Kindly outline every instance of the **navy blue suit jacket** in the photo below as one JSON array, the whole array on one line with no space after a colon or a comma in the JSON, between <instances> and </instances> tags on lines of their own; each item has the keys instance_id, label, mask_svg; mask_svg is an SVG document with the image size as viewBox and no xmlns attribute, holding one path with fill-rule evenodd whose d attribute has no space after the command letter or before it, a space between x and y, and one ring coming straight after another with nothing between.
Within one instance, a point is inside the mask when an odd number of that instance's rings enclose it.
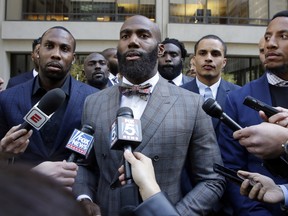
<instances>
[{"instance_id":1,"label":"navy blue suit jacket","mask_svg":"<svg viewBox=\"0 0 288 216\"><path fill-rule=\"evenodd\" d=\"M44 161L57 161L66 159L69 154L69 151L65 150L65 146L70 136L75 128L80 128L81 124L81 119L84 101L87 96L97 91L97 89L78 81L71 77L71 86L69 98L66 110L58 133L55 139L54 145L51 151L48 151L48 149L45 145L39 131L34 129L32 137L30 138L30 142L26 150L17 160L30 163L36 165ZM35 78L34 79L18 85L4 91L0 93L0 139L5 136L8 130L13 126L23 123L23 118L31 108L32 106L31 96Z\"/></svg>"},{"instance_id":2,"label":"navy blue suit jacket","mask_svg":"<svg viewBox=\"0 0 288 216\"><path fill-rule=\"evenodd\" d=\"M258 112L244 105L243 104L244 98L249 95L258 99L270 105L272 104L268 81L267 80L266 73L262 77L247 84L240 89L229 93L226 100L225 109L226 114L236 121L240 126L245 127L261 123L263 121L259 116ZM272 175L262 164L263 161L251 154L235 140L234 140L232 135L233 131L225 125L221 124L218 142L221 150L223 161L225 166L236 170L242 169L252 172L257 172L270 177L278 184L287 183L287 179L283 179ZM239 186L229 182L227 184L227 193L235 211L239 215L244 216L249 215L258 216L283 215L278 204L273 205L261 203L253 201L246 197L239 194Z\"/></svg>"},{"instance_id":3,"label":"navy blue suit jacket","mask_svg":"<svg viewBox=\"0 0 288 216\"><path fill-rule=\"evenodd\" d=\"M240 86L234 84L227 81L223 79L222 78L219 86L217 92L216 100L223 109L224 109L225 102L227 95L229 92L240 88ZM199 89L196 82L196 79L193 79L192 81L181 86L181 87L191 91L199 94ZM212 118L213 126L217 137L217 139L219 135L220 121L220 120L216 118Z\"/></svg>"},{"instance_id":4,"label":"navy blue suit jacket","mask_svg":"<svg viewBox=\"0 0 288 216\"><path fill-rule=\"evenodd\" d=\"M28 72L22 73L9 79L8 83L6 87L6 89L10 88L16 85L21 84L25 82L34 78L33 74L33 70Z\"/></svg>"},{"instance_id":5,"label":"navy blue suit jacket","mask_svg":"<svg viewBox=\"0 0 288 216\"><path fill-rule=\"evenodd\" d=\"M184 85L189 82L193 80L194 78L183 74L182 76L182 80L183 84Z\"/></svg>"}]
</instances>

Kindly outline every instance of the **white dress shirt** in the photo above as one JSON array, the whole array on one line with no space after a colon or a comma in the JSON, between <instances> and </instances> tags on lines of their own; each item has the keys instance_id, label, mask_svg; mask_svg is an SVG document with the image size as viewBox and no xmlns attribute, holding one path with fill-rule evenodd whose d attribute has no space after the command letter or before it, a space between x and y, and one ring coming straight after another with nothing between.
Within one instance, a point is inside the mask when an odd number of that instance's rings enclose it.
<instances>
[{"instance_id":1,"label":"white dress shirt","mask_svg":"<svg viewBox=\"0 0 288 216\"><path fill-rule=\"evenodd\" d=\"M216 83L212 84L214 85L208 86L205 84L199 81L199 80L196 76L195 80L196 78L196 83L198 87L199 91L199 94L203 96L204 97L205 92L205 88L210 87L211 90L213 95L213 98L216 99L218 88L220 84L221 80L221 77Z\"/></svg>"},{"instance_id":2,"label":"white dress shirt","mask_svg":"<svg viewBox=\"0 0 288 216\"><path fill-rule=\"evenodd\" d=\"M128 107L132 109L134 116L135 119L140 119L145 109L149 99L146 101L142 99L141 99L139 95L134 95L128 96L122 95L120 105L120 107ZM159 79L159 73L157 72L153 77L146 81L140 84L140 85L144 85L148 83L149 83L152 85L151 90L151 94L153 90ZM128 81L124 76L123 79L123 83L130 85L134 85L132 83Z\"/></svg>"}]
</instances>

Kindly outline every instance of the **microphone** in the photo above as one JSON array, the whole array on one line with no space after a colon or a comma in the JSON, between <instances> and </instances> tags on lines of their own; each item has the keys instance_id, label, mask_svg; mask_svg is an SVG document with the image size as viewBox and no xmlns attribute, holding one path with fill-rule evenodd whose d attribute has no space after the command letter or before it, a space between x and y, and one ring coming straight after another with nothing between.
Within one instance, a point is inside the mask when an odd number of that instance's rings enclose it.
<instances>
[{"instance_id":1,"label":"microphone","mask_svg":"<svg viewBox=\"0 0 288 216\"><path fill-rule=\"evenodd\" d=\"M221 107L214 99L210 98L209 98L203 103L202 108L206 113L212 117L220 119L221 121L227 125L230 129L234 131L242 129L243 128L239 125L225 113L223 111ZM288 162L284 157L280 156L280 157L272 159L265 159L263 160L263 164L267 170L271 172L273 175L282 177L283 178L287 178L288 176Z\"/></svg>"},{"instance_id":2,"label":"microphone","mask_svg":"<svg viewBox=\"0 0 288 216\"><path fill-rule=\"evenodd\" d=\"M43 125L48 121L57 109L61 106L64 101L66 97L66 96L63 90L59 88L55 88L47 92L40 100L37 104L33 106L29 112L23 117L24 121L20 126L18 130L22 129L26 129L28 131L33 128L40 130Z\"/></svg>"},{"instance_id":3,"label":"microphone","mask_svg":"<svg viewBox=\"0 0 288 216\"><path fill-rule=\"evenodd\" d=\"M134 119L133 111L128 107L121 107L117 112L117 116L115 121L111 127L111 144L110 148L113 150L124 150L128 149L131 151L135 149L142 141L142 134L141 123L139 119ZM125 175L126 183L125 185L121 187L120 194L120 202L121 208L119 212L120 216L134 216L134 210L139 204L139 197L138 188L133 181L132 176L131 167L128 161L124 160L124 171Z\"/></svg>"},{"instance_id":4,"label":"microphone","mask_svg":"<svg viewBox=\"0 0 288 216\"><path fill-rule=\"evenodd\" d=\"M203 103L202 108L209 116L220 119L223 123L227 125L228 127L234 131L242 129L242 127L238 124L225 113L223 111L220 105L214 99L210 98L209 98Z\"/></svg>"},{"instance_id":5,"label":"microphone","mask_svg":"<svg viewBox=\"0 0 288 216\"><path fill-rule=\"evenodd\" d=\"M140 120L134 118L133 112L131 108L127 107L121 107L117 112L117 116L115 122L112 124L111 129L111 143L110 148L113 150L124 150L128 149L132 151L141 143L142 139L142 135L141 124ZM127 181L127 183L131 183L132 176L130 164L125 159L124 161L125 177Z\"/></svg>"},{"instance_id":6,"label":"microphone","mask_svg":"<svg viewBox=\"0 0 288 216\"><path fill-rule=\"evenodd\" d=\"M68 162L76 162L79 157L81 157L87 159L88 156L92 148L94 139L93 137L94 131L93 127L85 123L81 129L82 130L74 129L74 130L72 134L65 147L71 150L72 152L67 161Z\"/></svg>"}]
</instances>

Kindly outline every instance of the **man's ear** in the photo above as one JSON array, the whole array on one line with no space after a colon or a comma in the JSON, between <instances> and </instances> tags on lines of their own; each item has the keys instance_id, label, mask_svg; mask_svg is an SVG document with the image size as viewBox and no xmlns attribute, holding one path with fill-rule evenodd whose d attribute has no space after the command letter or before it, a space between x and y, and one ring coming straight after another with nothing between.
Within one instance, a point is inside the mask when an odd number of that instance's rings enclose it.
<instances>
[{"instance_id":1,"label":"man's ear","mask_svg":"<svg viewBox=\"0 0 288 216\"><path fill-rule=\"evenodd\" d=\"M163 55L165 51L164 44L159 44L158 47L158 57L164 56Z\"/></svg>"}]
</instances>

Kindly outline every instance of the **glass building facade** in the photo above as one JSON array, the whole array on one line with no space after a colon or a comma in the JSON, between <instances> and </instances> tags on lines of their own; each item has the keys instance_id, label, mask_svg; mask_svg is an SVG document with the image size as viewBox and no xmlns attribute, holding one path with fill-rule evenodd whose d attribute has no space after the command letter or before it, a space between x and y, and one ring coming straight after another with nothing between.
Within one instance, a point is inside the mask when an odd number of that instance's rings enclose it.
<instances>
[{"instance_id":1,"label":"glass building facade","mask_svg":"<svg viewBox=\"0 0 288 216\"><path fill-rule=\"evenodd\" d=\"M178 39L184 42L189 54L193 54L193 47L195 43L202 35L196 30L204 28L208 29L211 28L211 34L216 34L213 29L223 29L222 36L218 35L228 44L228 62L224 70L224 78L241 85L259 77L263 73L263 69L258 58L258 53L254 51L253 53L249 52L250 47L257 50L257 42L252 42L248 41L250 36L244 35L242 36L249 38L245 41L240 41L237 45L237 32L234 36L228 29L235 28L249 28L254 27L262 31L268 23L270 18L277 12L288 8L288 0L176 0L68 0L5 0L5 14L4 21L8 26L10 22L48 23L52 22L55 26L58 22L62 24L68 23L72 24L79 23L83 26L89 25L89 23L121 23L128 17L136 14L140 14L145 16L156 22L160 27L162 31L162 37L173 37L176 29L190 28L194 29L191 39L185 35L181 38L183 34L179 33L180 37ZM26 52L14 50L7 53L10 64L10 77L33 68L30 59L30 52ZM84 48L78 53L78 64L82 64L85 57L91 51ZM108 43L113 40L113 47L117 40L108 38L104 43ZM96 35L94 41L103 40ZM244 50L238 52L238 47ZM186 60L186 67L188 67L188 60ZM100 51L96 46L95 51ZM91 37L86 40L91 40Z\"/></svg>"}]
</instances>

